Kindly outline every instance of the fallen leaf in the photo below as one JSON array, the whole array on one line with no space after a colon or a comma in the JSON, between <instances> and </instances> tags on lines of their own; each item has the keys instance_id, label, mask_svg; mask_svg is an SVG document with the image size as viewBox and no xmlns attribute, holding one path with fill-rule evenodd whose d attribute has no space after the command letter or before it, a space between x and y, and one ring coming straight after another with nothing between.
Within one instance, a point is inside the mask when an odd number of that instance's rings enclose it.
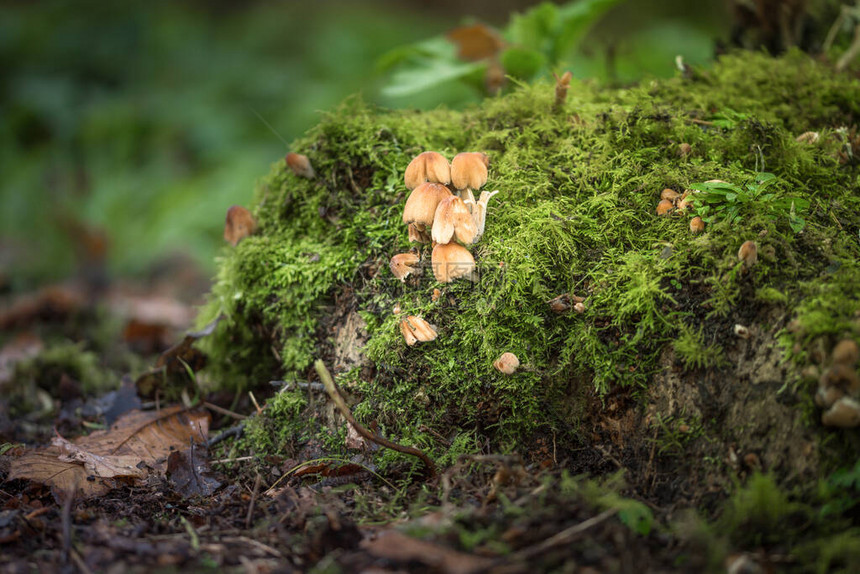
<instances>
[{"instance_id":1,"label":"fallen leaf","mask_svg":"<svg viewBox=\"0 0 860 574\"><path fill-rule=\"evenodd\" d=\"M155 391L173 383L184 384L188 381L189 376L188 371L197 372L205 366L207 355L191 346L198 340L212 333L223 316L219 316L200 331L187 333L181 342L175 345L160 355L154 368L138 377L135 383L140 396L145 397L153 396Z\"/></svg>"},{"instance_id":2,"label":"fallen leaf","mask_svg":"<svg viewBox=\"0 0 860 574\"><path fill-rule=\"evenodd\" d=\"M167 465L167 474L174 490L184 497L199 495L207 496L213 494L216 489L220 487L220 482L212 476L208 463L208 452L205 446L193 446L181 451L174 451L168 456Z\"/></svg>"},{"instance_id":3,"label":"fallen leaf","mask_svg":"<svg viewBox=\"0 0 860 574\"><path fill-rule=\"evenodd\" d=\"M413 538L394 530L390 530L379 533L374 539L362 541L361 546L373 556L391 561L404 567L408 565L412 566L416 563L430 567L433 571L448 574L469 574L486 571L493 563L493 559L468 554L454 550L438 544Z\"/></svg>"},{"instance_id":4,"label":"fallen leaf","mask_svg":"<svg viewBox=\"0 0 860 574\"><path fill-rule=\"evenodd\" d=\"M158 411L132 411L123 416L109 429L26 453L12 461L8 479L22 479L48 485L56 495L66 492L75 492L78 497L87 498L103 494L119 485L121 481L138 481L152 473L165 474L168 455L173 451L185 448L193 442L204 442L208 439L209 416L206 412L189 411L179 405ZM137 468L141 473L124 475L129 466ZM112 467L115 472L118 466L120 474L109 475Z\"/></svg>"}]
</instances>

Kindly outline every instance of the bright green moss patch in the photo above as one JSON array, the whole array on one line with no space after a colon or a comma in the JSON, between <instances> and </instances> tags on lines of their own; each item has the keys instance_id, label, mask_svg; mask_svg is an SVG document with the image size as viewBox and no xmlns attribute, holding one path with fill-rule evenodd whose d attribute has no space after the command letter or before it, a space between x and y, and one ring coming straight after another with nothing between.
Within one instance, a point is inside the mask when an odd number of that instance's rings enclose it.
<instances>
[{"instance_id":1,"label":"bright green moss patch","mask_svg":"<svg viewBox=\"0 0 860 574\"><path fill-rule=\"evenodd\" d=\"M811 337L857 336L860 187L857 165L839 158L847 143L837 132L860 119L860 82L837 74L796 52L776 60L756 53L727 57L706 73L619 90L604 90L583 82L573 85L565 108L554 114L552 85L528 86L465 111L377 111L354 99L329 114L293 148L309 157L319 177L309 181L295 176L279 161L259 185L253 211L260 225L259 233L224 253L217 284L201 322L223 312L227 316L208 345L217 385L258 385L277 377L305 377L314 358L332 359L344 318L356 312L367 325L362 347L366 368L338 378L358 399L354 413L364 423L376 422L384 436L431 451L436 456L487 441L496 448L522 450L534 436L555 436L570 446L576 439L586 393L647 388L666 349L673 346L685 370L708 370L730 378L735 367L726 357L734 323L756 324L769 315L797 316L802 329L784 335L785 348L799 366L804 357L791 349ZM429 249L423 248L424 273L401 284L386 268L389 257L410 248L401 216L407 193L402 174L412 156L431 149L451 157L462 151L484 151L492 159L487 189L501 191L490 203L486 233L473 249L481 279L437 285L429 268ZM698 202L686 212L657 217L655 209L664 187L682 192L717 178L749 194L725 192L718 201ZM438 339L408 348L399 331L395 305L438 326ZM585 297L585 313L554 314L546 302L565 292ZM518 355L523 367L511 377L495 371L491 363L507 350ZM737 258L739 245L750 238L759 244L758 264L745 271ZM688 220L708 204L705 233L692 235ZM816 143L799 143L795 137L810 129L821 132ZM692 146L689 156L679 153L681 142Z\"/></svg>"}]
</instances>

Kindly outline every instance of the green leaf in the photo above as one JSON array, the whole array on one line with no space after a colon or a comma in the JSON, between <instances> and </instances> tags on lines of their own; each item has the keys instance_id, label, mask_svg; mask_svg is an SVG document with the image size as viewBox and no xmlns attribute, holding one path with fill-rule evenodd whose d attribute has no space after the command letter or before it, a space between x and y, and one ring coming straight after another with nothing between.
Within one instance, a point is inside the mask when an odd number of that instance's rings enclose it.
<instances>
[{"instance_id":1,"label":"green leaf","mask_svg":"<svg viewBox=\"0 0 860 574\"><path fill-rule=\"evenodd\" d=\"M618 516L622 523L638 534L645 536L650 535L654 520L653 515L649 508L643 504L633 500L625 500L623 506L619 511Z\"/></svg>"},{"instance_id":2,"label":"green leaf","mask_svg":"<svg viewBox=\"0 0 860 574\"><path fill-rule=\"evenodd\" d=\"M501 57L501 62L507 74L514 77L528 80L533 78L546 66L547 58L540 52L529 48L513 47L502 52Z\"/></svg>"},{"instance_id":3,"label":"green leaf","mask_svg":"<svg viewBox=\"0 0 860 574\"><path fill-rule=\"evenodd\" d=\"M382 95L393 97L402 97L414 95L437 87L450 81L463 79L475 74L480 75L485 68L485 64L478 62L474 63L454 62L442 60L427 60L420 65L400 70L392 74L390 83L381 90Z\"/></svg>"}]
</instances>

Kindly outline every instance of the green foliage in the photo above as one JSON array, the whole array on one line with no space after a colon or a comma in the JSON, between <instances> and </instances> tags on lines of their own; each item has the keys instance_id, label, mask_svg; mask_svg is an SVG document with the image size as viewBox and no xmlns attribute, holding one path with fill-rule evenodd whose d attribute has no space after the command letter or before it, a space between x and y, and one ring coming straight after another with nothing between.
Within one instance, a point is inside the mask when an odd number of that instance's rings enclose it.
<instances>
[{"instance_id":1,"label":"green foliage","mask_svg":"<svg viewBox=\"0 0 860 574\"><path fill-rule=\"evenodd\" d=\"M744 185L738 185L721 181L706 182L692 185L691 189L703 191L692 196L696 212L706 222L711 223L718 220L724 220L731 224L735 224L745 217L749 217L753 212L760 213L774 220L785 219L793 232L798 233L805 227L806 221L797 214L806 211L810 204L809 200L795 196L781 197L777 192L766 192L770 187L779 181L775 174L762 172L756 174L754 179Z\"/></svg>"},{"instance_id":2,"label":"green foliage","mask_svg":"<svg viewBox=\"0 0 860 574\"><path fill-rule=\"evenodd\" d=\"M548 75L571 57L587 32L608 9L622 0L576 0L560 5L544 2L521 14L513 14L507 27L500 33L507 43L497 56L506 73L520 81L531 81ZM425 101L454 102L463 97L464 90L473 93L473 98L486 93L485 77L488 65L488 60L467 62L458 58L456 45L444 37L439 36L390 51L379 63L381 70L390 72L386 85L382 89L382 94L391 98L418 97Z\"/></svg>"},{"instance_id":3,"label":"green foliage","mask_svg":"<svg viewBox=\"0 0 860 574\"><path fill-rule=\"evenodd\" d=\"M624 488L623 472L619 472L601 481L589 479L583 476L570 476L566 471L562 473L561 486L562 492L580 495L587 501L595 506L601 511L611 509L617 509L620 521L633 531L642 536L648 536L651 532L655 525L655 519L650 509L644 504L636 500L624 497L620 493Z\"/></svg>"},{"instance_id":4,"label":"green foliage","mask_svg":"<svg viewBox=\"0 0 860 574\"><path fill-rule=\"evenodd\" d=\"M697 329L684 325L673 345L676 353L689 369L704 369L717 367L724 363L724 353L720 345L716 343L706 344L702 327Z\"/></svg>"}]
</instances>

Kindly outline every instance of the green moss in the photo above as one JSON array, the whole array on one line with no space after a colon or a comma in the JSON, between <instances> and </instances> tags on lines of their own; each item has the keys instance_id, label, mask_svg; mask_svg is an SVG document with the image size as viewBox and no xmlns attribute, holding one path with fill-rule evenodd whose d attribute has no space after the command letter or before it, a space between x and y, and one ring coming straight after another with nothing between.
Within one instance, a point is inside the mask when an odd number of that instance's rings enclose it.
<instances>
[{"instance_id":1,"label":"green moss","mask_svg":"<svg viewBox=\"0 0 860 574\"><path fill-rule=\"evenodd\" d=\"M253 211L260 225L258 234L223 252L217 284L200 322L223 312L226 316L209 344L214 382L234 386L261 384L276 376L304 375L313 358L330 356L337 317L355 310L366 320L368 340L363 350L375 374L339 377L360 400L354 411L363 423L377 422L384 435L443 456L453 448L489 440L495 449L520 449L535 435L553 433L573 441L586 388L646 387L670 343L687 369L731 369L720 341L736 316L763 304L798 319L802 329L783 335L786 350L815 337L857 336L858 232L860 225L860 181L856 165L840 163L835 154L844 144L835 134L839 126L856 124L860 115L860 82L835 74L798 52L776 59L748 53L726 57L707 73L616 90L576 83L562 113L551 113L554 89L548 84L529 86L462 112L439 110L424 112L375 110L355 98L333 111L292 148L308 155L319 176L313 180L298 179L279 161L258 186ZM492 160L487 188L502 190L490 203L486 234L472 250L479 264L480 281L439 285L429 271L429 250L424 248L425 274L401 284L385 268L389 257L410 247L400 218L407 193L401 176L411 157L429 148L451 157L460 151L483 150ZM766 171L775 175L733 218L728 205L712 211L704 234L691 235L688 225L694 210L659 218L654 212L662 188L682 189L716 178L744 187ZM433 342L406 347L391 309L396 305L437 325L440 336ZM556 315L546 302L565 291L585 297L585 312ZM746 273L736 258L739 246L747 238L759 242L759 263ZM496 372L491 362L507 350L516 354L524 367L510 377ZM790 198L802 198L808 207L793 214L805 221L801 231L792 216ZM795 137L806 130L820 130L819 143L800 144ZM689 157L677 155L681 142L692 145ZM437 301L430 297L435 287L444 293Z\"/></svg>"}]
</instances>

